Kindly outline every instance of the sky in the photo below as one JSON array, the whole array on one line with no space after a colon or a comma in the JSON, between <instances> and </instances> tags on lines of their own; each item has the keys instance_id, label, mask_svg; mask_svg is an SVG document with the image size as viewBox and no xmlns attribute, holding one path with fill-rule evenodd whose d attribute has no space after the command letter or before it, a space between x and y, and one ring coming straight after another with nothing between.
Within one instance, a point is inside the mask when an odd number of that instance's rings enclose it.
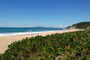
<instances>
[{"instance_id":1,"label":"sky","mask_svg":"<svg viewBox=\"0 0 90 60\"><path fill-rule=\"evenodd\" d=\"M38 26L51 27L66 26L72 25L72 24L85 21L90 21L90 0L0 0L0 27L33 27Z\"/></svg>"}]
</instances>

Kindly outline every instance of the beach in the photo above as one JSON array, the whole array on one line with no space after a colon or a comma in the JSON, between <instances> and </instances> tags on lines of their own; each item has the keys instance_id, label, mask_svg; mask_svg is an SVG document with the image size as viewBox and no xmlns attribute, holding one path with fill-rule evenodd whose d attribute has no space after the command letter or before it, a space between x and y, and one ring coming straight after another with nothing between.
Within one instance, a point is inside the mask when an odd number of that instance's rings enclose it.
<instances>
[{"instance_id":1,"label":"beach","mask_svg":"<svg viewBox=\"0 0 90 60\"><path fill-rule=\"evenodd\" d=\"M26 34L20 35L8 36L0 36L0 54L4 53L6 49L7 50L8 49L8 45L9 45L14 42L17 41L19 41L27 37L30 37L28 38L32 37L39 36L37 35L44 36L49 35L57 33L62 33L71 32L80 31L80 29L69 29L65 30L59 30L53 31L41 32L34 34L36 33L32 34Z\"/></svg>"}]
</instances>

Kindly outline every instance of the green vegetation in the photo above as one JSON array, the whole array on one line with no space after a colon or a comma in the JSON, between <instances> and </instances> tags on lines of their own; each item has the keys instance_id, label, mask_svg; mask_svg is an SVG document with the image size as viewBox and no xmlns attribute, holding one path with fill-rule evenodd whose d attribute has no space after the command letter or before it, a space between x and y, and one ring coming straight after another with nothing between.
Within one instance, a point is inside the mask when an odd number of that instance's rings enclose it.
<instances>
[{"instance_id":1,"label":"green vegetation","mask_svg":"<svg viewBox=\"0 0 90 60\"><path fill-rule=\"evenodd\" d=\"M90 60L90 31L81 31L77 32L72 32L60 34L55 34L44 36L46 37L40 36L29 38L24 39L21 41L15 42L8 46L9 48L4 54L0 55L0 60Z\"/></svg>"},{"instance_id":2,"label":"green vegetation","mask_svg":"<svg viewBox=\"0 0 90 60\"><path fill-rule=\"evenodd\" d=\"M67 27L70 28L71 27L81 29L85 29L90 28L90 22L79 22L81 23L73 24L74 25Z\"/></svg>"}]
</instances>

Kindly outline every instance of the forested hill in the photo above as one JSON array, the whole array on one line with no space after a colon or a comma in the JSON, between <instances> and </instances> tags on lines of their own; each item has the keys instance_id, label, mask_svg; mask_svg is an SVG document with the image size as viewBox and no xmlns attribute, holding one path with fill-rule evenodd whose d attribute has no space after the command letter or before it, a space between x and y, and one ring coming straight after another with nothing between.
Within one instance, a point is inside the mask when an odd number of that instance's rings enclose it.
<instances>
[{"instance_id":1,"label":"forested hill","mask_svg":"<svg viewBox=\"0 0 90 60\"><path fill-rule=\"evenodd\" d=\"M67 27L69 28L73 28L82 29L86 29L90 28L90 22L79 22L81 23L73 24L74 25Z\"/></svg>"}]
</instances>

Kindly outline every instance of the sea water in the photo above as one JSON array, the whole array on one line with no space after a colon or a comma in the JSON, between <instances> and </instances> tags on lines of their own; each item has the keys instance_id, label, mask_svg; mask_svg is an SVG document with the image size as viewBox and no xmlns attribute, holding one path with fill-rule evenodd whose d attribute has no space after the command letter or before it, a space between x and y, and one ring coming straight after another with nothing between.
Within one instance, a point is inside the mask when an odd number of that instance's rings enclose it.
<instances>
[{"instance_id":1,"label":"sea water","mask_svg":"<svg viewBox=\"0 0 90 60\"><path fill-rule=\"evenodd\" d=\"M25 28L21 28L9 27L1 27L0 30L0 36L9 36L20 35L31 34L35 34L43 32L47 32L45 31L49 32L47 31L51 32L49 31L59 30L63 30L65 28L53 28L47 27L49 28L43 27L33 27Z\"/></svg>"}]
</instances>

